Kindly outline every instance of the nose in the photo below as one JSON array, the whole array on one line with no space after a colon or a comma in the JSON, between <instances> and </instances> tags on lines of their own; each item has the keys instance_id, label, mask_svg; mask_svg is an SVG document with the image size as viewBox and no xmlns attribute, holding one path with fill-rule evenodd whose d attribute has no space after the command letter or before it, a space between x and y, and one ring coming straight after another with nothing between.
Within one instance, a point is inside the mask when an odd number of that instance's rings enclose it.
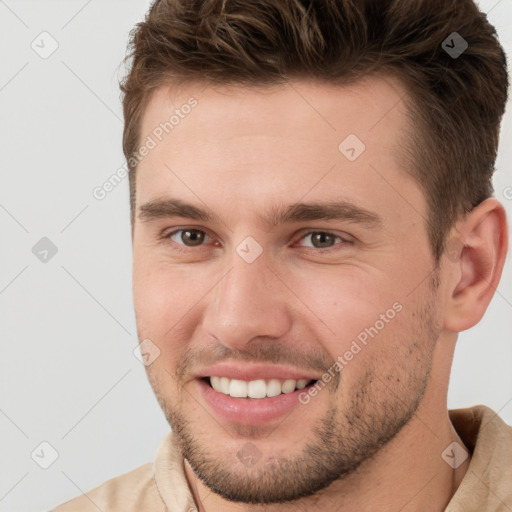
<instances>
[{"instance_id":1,"label":"nose","mask_svg":"<svg viewBox=\"0 0 512 512\"><path fill-rule=\"evenodd\" d=\"M291 328L290 293L281 281L268 263L265 251L252 263L247 263L233 250L233 254L229 260L227 272L209 296L210 302L204 311L203 324L206 333L214 337L225 346L233 349L244 350L253 339L259 337L273 338L277 339L286 335Z\"/></svg>"}]
</instances>

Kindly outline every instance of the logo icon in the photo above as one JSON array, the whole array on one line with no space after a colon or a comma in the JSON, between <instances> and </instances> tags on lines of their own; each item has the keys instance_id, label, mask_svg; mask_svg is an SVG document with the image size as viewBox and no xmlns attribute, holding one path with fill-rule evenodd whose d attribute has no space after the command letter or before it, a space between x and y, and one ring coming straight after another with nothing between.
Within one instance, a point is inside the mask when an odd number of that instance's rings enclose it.
<instances>
[{"instance_id":1,"label":"logo icon","mask_svg":"<svg viewBox=\"0 0 512 512\"><path fill-rule=\"evenodd\" d=\"M248 263L252 263L260 256L263 251L263 249L260 245L252 236L248 236L237 246L236 251L242 259Z\"/></svg>"},{"instance_id":2,"label":"logo icon","mask_svg":"<svg viewBox=\"0 0 512 512\"><path fill-rule=\"evenodd\" d=\"M31 47L35 53L36 53L43 59L47 59L58 49L59 45L57 41L52 35L45 31L42 31L31 43Z\"/></svg>"},{"instance_id":3,"label":"logo icon","mask_svg":"<svg viewBox=\"0 0 512 512\"><path fill-rule=\"evenodd\" d=\"M258 448L252 443L248 442L237 452L237 458L248 468L252 467L258 463L262 456L262 455Z\"/></svg>"},{"instance_id":4,"label":"logo icon","mask_svg":"<svg viewBox=\"0 0 512 512\"><path fill-rule=\"evenodd\" d=\"M458 442L453 442L442 452L441 457L454 469L458 468L468 457L468 453Z\"/></svg>"},{"instance_id":5,"label":"logo icon","mask_svg":"<svg viewBox=\"0 0 512 512\"><path fill-rule=\"evenodd\" d=\"M454 59L458 58L468 47L468 44L466 40L456 32L453 32L442 42L441 47Z\"/></svg>"},{"instance_id":6,"label":"logo icon","mask_svg":"<svg viewBox=\"0 0 512 512\"><path fill-rule=\"evenodd\" d=\"M354 134L349 134L338 146L339 151L350 161L354 161L365 151L366 147L364 143Z\"/></svg>"},{"instance_id":7,"label":"logo icon","mask_svg":"<svg viewBox=\"0 0 512 512\"><path fill-rule=\"evenodd\" d=\"M145 366L149 366L159 357L161 352L157 345L149 339L144 339L140 344L136 346L133 352L134 356Z\"/></svg>"},{"instance_id":8,"label":"logo icon","mask_svg":"<svg viewBox=\"0 0 512 512\"><path fill-rule=\"evenodd\" d=\"M42 237L32 248L32 253L43 263L49 262L58 251L57 247L48 237Z\"/></svg>"},{"instance_id":9,"label":"logo icon","mask_svg":"<svg viewBox=\"0 0 512 512\"><path fill-rule=\"evenodd\" d=\"M464 244L459 238L455 237L450 239L447 243L446 248L446 253L449 260L453 262L460 260L461 252L464 246Z\"/></svg>"},{"instance_id":10,"label":"logo icon","mask_svg":"<svg viewBox=\"0 0 512 512\"><path fill-rule=\"evenodd\" d=\"M47 441L43 441L33 450L31 454L31 458L43 469L47 469L58 459L59 455L56 449Z\"/></svg>"}]
</instances>

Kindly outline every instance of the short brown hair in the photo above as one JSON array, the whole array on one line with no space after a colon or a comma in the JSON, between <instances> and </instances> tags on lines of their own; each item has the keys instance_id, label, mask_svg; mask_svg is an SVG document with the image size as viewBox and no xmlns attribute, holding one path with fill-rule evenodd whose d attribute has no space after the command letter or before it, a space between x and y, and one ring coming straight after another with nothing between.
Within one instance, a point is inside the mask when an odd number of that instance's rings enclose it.
<instances>
[{"instance_id":1,"label":"short brown hair","mask_svg":"<svg viewBox=\"0 0 512 512\"><path fill-rule=\"evenodd\" d=\"M373 73L393 73L405 86L408 94L405 100L413 128L403 149L404 162L424 191L428 206L427 230L436 264L444 251L447 233L459 218L493 193L492 179L498 144L500 123L507 99L508 81L505 54L497 39L495 30L472 0L231 0L155 0L143 21L132 30L126 60L130 62L130 71L122 81L124 119L123 150L128 163L132 218L134 222L136 164L132 156L138 149L142 117L151 93L159 86L194 81L228 85L262 86L285 83L291 79L308 78L334 84L348 83ZM447 51L454 43L453 32L467 42L468 48L457 57Z\"/></svg>"}]
</instances>

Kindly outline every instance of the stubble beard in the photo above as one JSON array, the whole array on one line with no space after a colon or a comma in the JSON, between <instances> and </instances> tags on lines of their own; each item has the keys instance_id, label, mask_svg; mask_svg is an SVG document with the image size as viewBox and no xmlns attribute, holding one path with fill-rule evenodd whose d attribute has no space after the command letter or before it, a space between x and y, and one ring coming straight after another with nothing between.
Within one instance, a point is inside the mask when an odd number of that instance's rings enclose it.
<instances>
[{"instance_id":1,"label":"stubble beard","mask_svg":"<svg viewBox=\"0 0 512 512\"><path fill-rule=\"evenodd\" d=\"M425 393L431 368L432 354L441 329L434 321L434 296L416 314L414 323L397 346L404 347L402 352L396 354L386 372L381 371L382 361L375 360L369 364L345 401L334 400L323 417L318 419L312 429L303 436L307 440L299 453L284 457L265 454L255 467L245 468L232 450L223 449L216 440L199 435L198 424L177 404L172 405L162 397L157 382L150 378L155 394L178 441L183 457L187 460L195 474L207 487L227 500L249 504L282 504L310 496L326 488L331 484L352 474L366 461L370 461L386 444L398 434L414 415ZM284 424L271 433L287 439ZM339 389L343 392L343 370L339 382ZM321 393L334 393L327 386ZM240 439L241 449L248 439ZM303 411L308 415L308 408L305 404ZM339 402L347 405L340 409Z\"/></svg>"}]
</instances>

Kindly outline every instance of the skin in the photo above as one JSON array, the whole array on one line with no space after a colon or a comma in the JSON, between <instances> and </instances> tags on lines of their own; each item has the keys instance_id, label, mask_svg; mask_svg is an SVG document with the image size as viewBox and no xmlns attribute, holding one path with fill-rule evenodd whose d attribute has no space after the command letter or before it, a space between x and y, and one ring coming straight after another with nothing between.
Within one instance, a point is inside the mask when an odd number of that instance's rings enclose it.
<instances>
[{"instance_id":1,"label":"skin","mask_svg":"<svg viewBox=\"0 0 512 512\"><path fill-rule=\"evenodd\" d=\"M389 77L375 76L349 86L333 86L301 80L279 87L232 88L189 84L179 89L158 88L150 100L142 122L141 141L193 95L199 104L140 162L136 179L136 214L133 229L133 290L139 340L151 339L161 354L147 369L149 380L186 457L185 471L199 511L378 510L443 511L468 469L469 458L454 471L440 455L454 441L464 446L449 420L446 399L451 362L458 333L477 323L486 310L500 277L507 248L506 221L502 205L491 197L455 225L449 236L465 245L458 257L443 256L436 270L424 225L428 214L423 192L398 156L408 122L401 83ZM207 364L220 361L279 363L291 368L309 369L316 374L327 369L350 348L352 341L397 302L402 308L315 397L280 420L261 425L242 426L216 416L198 391L195 375ZM258 215L294 202L327 202L343 198L380 216L383 223L375 228L345 219L302 221L271 226L260 222ZM205 222L178 217L140 218L140 207L150 201L170 196L216 213L220 220ZM346 135L355 133L367 149L351 163L337 148ZM235 248L250 235L264 250L250 265L240 257ZM201 245L188 245L181 232L166 241L161 235L194 228L208 234ZM236 455L249 441L261 458L251 467L246 467ZM332 231L331 246L316 246L310 232Z\"/></svg>"}]
</instances>

